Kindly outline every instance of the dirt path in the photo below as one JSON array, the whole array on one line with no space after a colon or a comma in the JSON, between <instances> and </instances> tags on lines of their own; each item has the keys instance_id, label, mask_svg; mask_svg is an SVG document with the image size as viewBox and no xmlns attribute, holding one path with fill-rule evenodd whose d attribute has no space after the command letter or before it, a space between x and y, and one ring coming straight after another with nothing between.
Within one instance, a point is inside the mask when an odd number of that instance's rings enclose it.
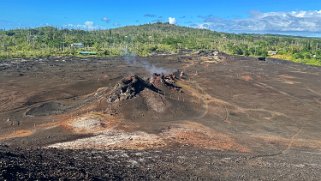
<instances>
[{"instance_id":1,"label":"dirt path","mask_svg":"<svg viewBox=\"0 0 321 181\"><path fill-rule=\"evenodd\" d=\"M224 109L226 114L221 117L225 117L224 121L228 121L229 113L229 108L235 111L239 112L244 113L249 117L250 117L250 113L251 111L258 112L263 112L268 113L272 116L268 119L272 119L278 116L282 116L287 117L287 115L277 111L273 111L261 108L254 108L256 109L250 108L244 108L239 106L235 104L232 104L221 99L213 97L206 92L200 84L195 81L188 81L190 82L184 81L180 81L178 84L187 92L193 96L197 98L203 103L202 105L204 108L204 112L196 119L201 119L205 117L208 114L209 110L209 105L210 103L214 103Z\"/></svg>"}]
</instances>

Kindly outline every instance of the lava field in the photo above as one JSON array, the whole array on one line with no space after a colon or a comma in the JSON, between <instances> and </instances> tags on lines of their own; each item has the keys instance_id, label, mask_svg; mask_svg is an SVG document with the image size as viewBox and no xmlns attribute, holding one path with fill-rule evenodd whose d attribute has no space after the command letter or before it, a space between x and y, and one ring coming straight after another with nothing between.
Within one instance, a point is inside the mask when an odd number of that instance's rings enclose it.
<instances>
[{"instance_id":1,"label":"lava field","mask_svg":"<svg viewBox=\"0 0 321 181\"><path fill-rule=\"evenodd\" d=\"M272 59L261 61L254 58L231 56L221 53L213 55L205 52L200 54L141 57L130 57L136 61L126 61L127 57L104 58L52 57L47 58L3 60L0 65L0 180L55 180L59 179L74 180L253 180L318 180L321 176L321 137L320 133L321 113L321 68Z\"/></svg>"}]
</instances>

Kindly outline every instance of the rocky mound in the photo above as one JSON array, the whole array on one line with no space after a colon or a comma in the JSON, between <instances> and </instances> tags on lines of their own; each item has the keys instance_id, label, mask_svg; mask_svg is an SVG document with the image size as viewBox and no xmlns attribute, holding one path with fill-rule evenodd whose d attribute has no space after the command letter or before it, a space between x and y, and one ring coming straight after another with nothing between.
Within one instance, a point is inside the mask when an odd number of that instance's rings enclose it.
<instances>
[{"instance_id":1,"label":"rocky mound","mask_svg":"<svg viewBox=\"0 0 321 181\"><path fill-rule=\"evenodd\" d=\"M179 91L181 90L181 87L180 87L175 84L176 80L180 79L184 75L183 73L179 73L179 71L176 72L172 74L167 75L163 74L160 74L154 73L152 76L149 80L150 83L156 87L159 88L164 86L170 89L173 89Z\"/></svg>"},{"instance_id":2,"label":"rocky mound","mask_svg":"<svg viewBox=\"0 0 321 181\"><path fill-rule=\"evenodd\" d=\"M184 74L180 73L177 72L172 74L167 75L154 73L150 78L144 79L136 75L132 75L122 79L114 88L111 92L107 100L110 103L134 98L137 95L144 90L147 89L155 93L162 95L164 94L164 90L161 90L165 87L169 89L173 89L177 91L181 91L181 88L175 84L175 82L178 78Z\"/></svg>"},{"instance_id":3,"label":"rocky mound","mask_svg":"<svg viewBox=\"0 0 321 181\"><path fill-rule=\"evenodd\" d=\"M131 99L145 89L149 89L155 92L159 93L162 92L147 81L143 80L143 79L136 75L133 75L122 79L114 88L110 96L109 96L107 101L110 102L115 102L123 100Z\"/></svg>"}]
</instances>

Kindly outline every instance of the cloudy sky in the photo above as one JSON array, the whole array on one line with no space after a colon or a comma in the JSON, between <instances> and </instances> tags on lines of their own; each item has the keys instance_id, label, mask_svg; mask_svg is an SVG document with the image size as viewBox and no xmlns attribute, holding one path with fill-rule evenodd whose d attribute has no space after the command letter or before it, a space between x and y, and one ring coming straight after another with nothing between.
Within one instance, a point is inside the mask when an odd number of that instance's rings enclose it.
<instances>
[{"instance_id":1,"label":"cloudy sky","mask_svg":"<svg viewBox=\"0 0 321 181\"><path fill-rule=\"evenodd\" d=\"M6 29L32 27L44 26L48 25L58 27L84 29L88 30L105 29L129 25L136 25L160 21L180 25L208 29L225 32L246 33L263 33L284 34L306 36L317 36L321 37L321 0L218 0L142 0L138 1L132 0L61 0L0 0L0 29Z\"/></svg>"}]
</instances>

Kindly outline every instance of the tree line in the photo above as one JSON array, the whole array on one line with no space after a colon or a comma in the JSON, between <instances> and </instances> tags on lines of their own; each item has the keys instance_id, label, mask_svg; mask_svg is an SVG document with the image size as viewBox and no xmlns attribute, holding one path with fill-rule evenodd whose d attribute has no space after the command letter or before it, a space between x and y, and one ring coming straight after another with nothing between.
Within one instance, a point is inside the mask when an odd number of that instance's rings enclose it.
<instances>
[{"instance_id":1,"label":"tree line","mask_svg":"<svg viewBox=\"0 0 321 181\"><path fill-rule=\"evenodd\" d=\"M178 26L162 23L156 23L137 26L130 26L114 29L89 31L70 29L62 29L51 27L44 27L29 29L0 30L0 58L4 58L21 57L26 58L52 56L79 56L79 51L92 51L97 52L97 56L120 56L129 52L141 56L147 56L156 53L176 53L182 50L206 50L213 49L231 54L249 56L265 57L269 56L313 65L321 65L321 39L289 36L273 35L233 34L216 32L208 30L191 28ZM70 45L74 43L81 43L85 46L81 48L74 48ZM273 52L273 54L268 53Z\"/></svg>"}]
</instances>

